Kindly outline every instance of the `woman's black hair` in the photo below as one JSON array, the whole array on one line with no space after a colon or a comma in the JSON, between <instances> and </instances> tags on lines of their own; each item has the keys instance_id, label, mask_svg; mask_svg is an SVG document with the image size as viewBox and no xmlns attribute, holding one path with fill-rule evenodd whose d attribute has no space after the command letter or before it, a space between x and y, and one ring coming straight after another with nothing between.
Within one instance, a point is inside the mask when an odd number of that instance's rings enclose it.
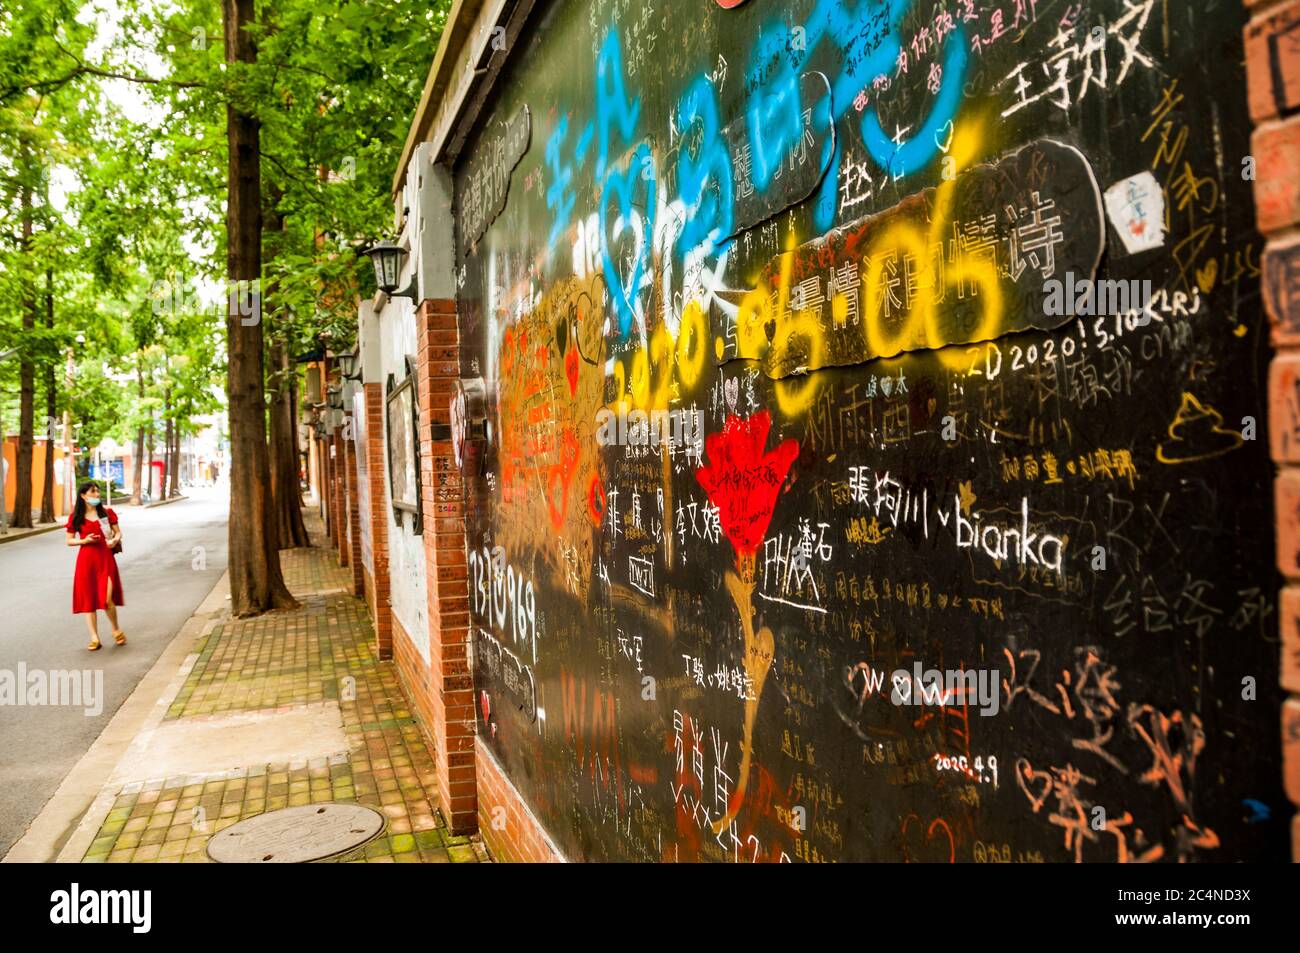
<instances>
[{"instance_id":1,"label":"woman's black hair","mask_svg":"<svg viewBox=\"0 0 1300 953\"><path fill-rule=\"evenodd\" d=\"M73 533L79 533L85 521L87 507L83 495L92 489L99 489L98 481L90 480L82 483L78 488L78 492L71 524ZM107 514L102 499L96 510L99 518L106 518Z\"/></svg>"}]
</instances>

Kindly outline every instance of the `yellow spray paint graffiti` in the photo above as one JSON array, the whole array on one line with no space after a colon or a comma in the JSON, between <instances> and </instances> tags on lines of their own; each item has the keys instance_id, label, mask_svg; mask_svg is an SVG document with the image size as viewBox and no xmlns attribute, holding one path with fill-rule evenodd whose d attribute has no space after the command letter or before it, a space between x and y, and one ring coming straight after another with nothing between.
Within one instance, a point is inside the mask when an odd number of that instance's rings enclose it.
<instances>
[{"instance_id":1,"label":"yellow spray paint graffiti","mask_svg":"<svg viewBox=\"0 0 1300 953\"><path fill-rule=\"evenodd\" d=\"M613 398L607 406L614 411L632 409L648 411L667 409L671 401L692 393L698 385L705 364L708 327L701 302L693 299L684 307L676 339L663 323L658 324L650 336L649 342L615 361L612 370L615 385Z\"/></svg>"},{"instance_id":2,"label":"yellow spray paint graffiti","mask_svg":"<svg viewBox=\"0 0 1300 953\"><path fill-rule=\"evenodd\" d=\"M993 162L981 162L984 124L976 119L955 127L942 163L943 181L884 211L795 247L792 242L767 264L736 317L734 350L719 344L718 360L756 359L767 376L778 380L829 366L845 366L913 350L934 350L947 367L960 367L966 352L952 347L1031 328L1053 329L1066 320L1043 306L1047 279L1068 268L1078 275L1095 274L1104 241L1099 191L1087 161L1075 148L1043 139ZM817 389L816 381L786 385L781 409L789 414L807 408Z\"/></svg>"}]
</instances>

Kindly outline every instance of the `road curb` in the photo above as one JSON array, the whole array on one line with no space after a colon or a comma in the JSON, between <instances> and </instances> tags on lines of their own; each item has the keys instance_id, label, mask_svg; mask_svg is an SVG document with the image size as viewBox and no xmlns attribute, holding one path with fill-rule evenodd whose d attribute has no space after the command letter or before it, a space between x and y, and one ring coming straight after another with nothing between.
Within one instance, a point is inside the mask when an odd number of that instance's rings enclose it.
<instances>
[{"instance_id":1,"label":"road curb","mask_svg":"<svg viewBox=\"0 0 1300 953\"><path fill-rule=\"evenodd\" d=\"M180 629L120 707L100 735L64 779L57 790L0 863L35 862L79 862L114 801L114 792L107 787L118 765L140 732L164 716L198 657L192 650L194 641L219 622L218 614L225 610L230 574L226 571Z\"/></svg>"},{"instance_id":2,"label":"road curb","mask_svg":"<svg viewBox=\"0 0 1300 953\"><path fill-rule=\"evenodd\" d=\"M29 530L24 530L15 535L12 530L8 534L0 535L0 545L16 542L25 539L45 534L61 528L66 524L62 523L55 523L47 526L40 527Z\"/></svg>"},{"instance_id":3,"label":"road curb","mask_svg":"<svg viewBox=\"0 0 1300 953\"><path fill-rule=\"evenodd\" d=\"M154 508L167 505L189 499L189 497L183 495L164 500L154 501L143 505L143 508Z\"/></svg>"}]
</instances>

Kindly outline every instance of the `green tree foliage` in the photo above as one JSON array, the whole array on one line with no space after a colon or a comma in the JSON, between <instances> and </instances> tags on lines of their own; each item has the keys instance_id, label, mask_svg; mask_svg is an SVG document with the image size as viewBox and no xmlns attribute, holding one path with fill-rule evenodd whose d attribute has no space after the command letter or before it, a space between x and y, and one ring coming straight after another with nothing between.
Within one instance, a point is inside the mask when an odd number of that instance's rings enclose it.
<instances>
[{"instance_id":1,"label":"green tree foliage","mask_svg":"<svg viewBox=\"0 0 1300 953\"><path fill-rule=\"evenodd\" d=\"M226 354L222 318L225 282L227 107L252 115L261 127L265 344L293 355L352 344L358 292L373 287L359 249L392 228L392 176L451 2L442 0L263 0L250 27L258 46L256 64L226 63L220 0L26 0L0 7L0 354L12 352L0 365L0 426L17 431L24 370L30 372L35 432L46 425L42 383L52 370L58 414L70 410L80 445L108 436L125 443L166 415L185 433L193 417L218 408ZM268 392L298 385L268 361ZM65 382L71 354L72 387Z\"/></svg>"}]
</instances>

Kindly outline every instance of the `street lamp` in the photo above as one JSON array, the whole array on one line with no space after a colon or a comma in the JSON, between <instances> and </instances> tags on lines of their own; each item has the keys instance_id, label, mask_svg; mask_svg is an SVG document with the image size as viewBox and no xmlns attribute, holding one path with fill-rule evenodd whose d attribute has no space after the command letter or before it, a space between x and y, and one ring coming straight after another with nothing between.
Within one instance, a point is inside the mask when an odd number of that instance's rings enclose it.
<instances>
[{"instance_id":1,"label":"street lamp","mask_svg":"<svg viewBox=\"0 0 1300 953\"><path fill-rule=\"evenodd\" d=\"M355 346L352 351L336 355L336 361L344 380L360 380L362 375L359 363L359 350Z\"/></svg>"},{"instance_id":2,"label":"street lamp","mask_svg":"<svg viewBox=\"0 0 1300 953\"><path fill-rule=\"evenodd\" d=\"M405 289L397 290L400 273L406 253L402 247L386 238L362 252L370 257L375 270L376 282L380 290L391 298L404 297L416 301L415 279L414 274Z\"/></svg>"}]
</instances>

